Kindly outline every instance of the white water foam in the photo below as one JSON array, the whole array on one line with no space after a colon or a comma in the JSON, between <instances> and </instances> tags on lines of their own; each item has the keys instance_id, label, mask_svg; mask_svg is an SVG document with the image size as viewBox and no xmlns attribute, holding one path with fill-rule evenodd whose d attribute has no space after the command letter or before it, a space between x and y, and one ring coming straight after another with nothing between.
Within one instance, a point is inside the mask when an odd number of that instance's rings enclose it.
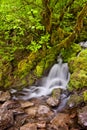
<instances>
[{"instance_id":1,"label":"white water foam","mask_svg":"<svg viewBox=\"0 0 87 130\"><path fill-rule=\"evenodd\" d=\"M52 93L53 89L58 88L64 89L65 90L67 89L67 85L69 81L70 77L70 74L68 68L68 64L66 63L62 63L62 59L60 59L59 62L60 63L54 64L49 73L47 77L45 78L43 78L41 86L32 86L28 88L24 88L21 93L23 95L18 97L19 98L25 100L27 100L33 98L37 98L42 96L46 96Z\"/></svg>"}]
</instances>

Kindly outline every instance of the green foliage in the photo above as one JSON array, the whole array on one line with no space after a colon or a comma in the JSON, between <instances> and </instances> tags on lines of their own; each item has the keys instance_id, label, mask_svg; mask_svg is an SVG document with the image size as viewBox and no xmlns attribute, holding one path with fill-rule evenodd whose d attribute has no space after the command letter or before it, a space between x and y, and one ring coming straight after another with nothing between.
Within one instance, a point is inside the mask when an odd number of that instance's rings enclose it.
<instances>
[{"instance_id":1,"label":"green foliage","mask_svg":"<svg viewBox=\"0 0 87 130\"><path fill-rule=\"evenodd\" d=\"M0 48L0 54L2 59L3 57L3 60L11 61L14 60L14 55L17 49L18 50L24 50L28 49L32 51L35 51L41 48L41 44L39 45L37 45L38 42L41 36L37 33L40 33L41 30L43 35L44 27L41 23L40 10L32 5L26 3L26 2L18 0L19 1L12 0L4 1L6 0L1 0L0 3L0 18L1 16L0 23L0 43L1 47ZM30 38L30 36L29 38L30 33L32 35L33 41L28 39ZM26 38L26 44L24 43L25 41L25 36ZM33 4L35 2L34 0ZM29 41L31 42L28 42Z\"/></svg>"},{"instance_id":2,"label":"green foliage","mask_svg":"<svg viewBox=\"0 0 87 130\"><path fill-rule=\"evenodd\" d=\"M76 57L74 56L78 56L77 55L81 50L81 48L79 44L73 43L74 44L70 44L72 45L68 48L64 50L65 49L62 49L61 54L63 58L64 62L69 62L70 59L71 61L71 58Z\"/></svg>"},{"instance_id":3,"label":"green foliage","mask_svg":"<svg viewBox=\"0 0 87 130\"><path fill-rule=\"evenodd\" d=\"M46 34L46 35L41 36L38 42L38 43L35 41L31 41L31 44L26 47L27 50L30 50L34 52L38 51L41 47L42 48L43 45L45 44L47 48L50 48L49 41L48 43L50 36L50 34Z\"/></svg>"},{"instance_id":4,"label":"green foliage","mask_svg":"<svg viewBox=\"0 0 87 130\"><path fill-rule=\"evenodd\" d=\"M0 52L1 58L3 58L5 60L10 61L14 60L14 56L17 50L24 50L37 52L36 51L43 48L43 46L46 46L46 48L50 48L51 47L49 42L50 40L51 35L45 32L45 27L42 20L43 18L43 14L45 10L43 7L43 5L42 0L29 0L31 1L25 0L27 1L21 0L11 0L5 1L7 0L1 0L0 3L0 43L1 47L0 48ZM78 7L82 7L86 0L81 1L81 0L79 1L75 1L73 5L70 7L69 7L67 11L64 15L64 19L60 24L61 28L65 30L67 32L69 32L73 30L73 26L75 18L74 15L74 11L71 11L74 9ZM49 3L50 8L52 8L52 22L57 21L59 20L60 14L62 11L66 6L69 1L65 0L54 1L52 0Z\"/></svg>"}]
</instances>

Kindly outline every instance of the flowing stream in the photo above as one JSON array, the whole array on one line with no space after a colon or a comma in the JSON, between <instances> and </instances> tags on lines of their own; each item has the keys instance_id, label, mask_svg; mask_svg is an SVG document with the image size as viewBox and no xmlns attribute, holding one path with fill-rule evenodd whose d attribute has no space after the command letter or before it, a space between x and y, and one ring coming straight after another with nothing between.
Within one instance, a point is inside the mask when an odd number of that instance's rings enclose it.
<instances>
[{"instance_id":1,"label":"flowing stream","mask_svg":"<svg viewBox=\"0 0 87 130\"><path fill-rule=\"evenodd\" d=\"M42 79L42 84L39 86L32 86L28 88L24 88L21 92L22 95L18 97L19 99L28 100L32 98L38 98L38 97L50 95L55 88L60 88L64 90L68 89L67 88L67 85L69 81L70 77L70 74L68 68L68 64L66 63L62 63L62 59L60 59L62 58L58 59L58 63L54 64L49 73L48 76ZM12 93L14 93L13 91L15 90L12 90ZM17 98L15 97L14 97L15 99Z\"/></svg>"}]
</instances>

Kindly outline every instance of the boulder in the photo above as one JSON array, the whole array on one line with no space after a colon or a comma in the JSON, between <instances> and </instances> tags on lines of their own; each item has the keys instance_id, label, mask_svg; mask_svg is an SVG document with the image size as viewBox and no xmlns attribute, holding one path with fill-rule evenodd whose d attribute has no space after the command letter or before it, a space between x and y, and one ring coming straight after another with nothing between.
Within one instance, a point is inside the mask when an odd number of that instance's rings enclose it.
<instances>
[{"instance_id":1,"label":"boulder","mask_svg":"<svg viewBox=\"0 0 87 130\"><path fill-rule=\"evenodd\" d=\"M87 49L83 50L82 50L77 57L74 57L70 59L69 64L70 71L71 73L69 85L69 90L72 90L77 89L75 90L81 89L86 87L87 83Z\"/></svg>"}]
</instances>

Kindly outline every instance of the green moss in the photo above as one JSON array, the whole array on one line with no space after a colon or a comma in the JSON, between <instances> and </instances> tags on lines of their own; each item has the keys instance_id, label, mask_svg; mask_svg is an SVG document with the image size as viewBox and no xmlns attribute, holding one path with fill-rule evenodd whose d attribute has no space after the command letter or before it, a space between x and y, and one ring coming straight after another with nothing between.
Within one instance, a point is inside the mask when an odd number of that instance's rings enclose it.
<instances>
[{"instance_id":1,"label":"green moss","mask_svg":"<svg viewBox=\"0 0 87 130\"><path fill-rule=\"evenodd\" d=\"M12 81L8 79L5 79L5 81L4 88L7 89L11 87Z\"/></svg>"},{"instance_id":2,"label":"green moss","mask_svg":"<svg viewBox=\"0 0 87 130\"><path fill-rule=\"evenodd\" d=\"M45 64L44 61L41 61L36 67L34 73L37 77L41 77L43 73Z\"/></svg>"},{"instance_id":3,"label":"green moss","mask_svg":"<svg viewBox=\"0 0 87 130\"><path fill-rule=\"evenodd\" d=\"M61 54L63 58L64 62L68 62L71 58L76 56L78 53L79 52L81 51L81 47L77 44L73 43L72 45L71 43L71 46L64 50L65 49L62 49Z\"/></svg>"},{"instance_id":4,"label":"green moss","mask_svg":"<svg viewBox=\"0 0 87 130\"><path fill-rule=\"evenodd\" d=\"M36 67L37 58L38 60L37 56L38 58L38 53L32 53L34 52L30 53L30 55L26 58L22 60L18 63L18 73L21 78L25 77L27 75L31 72L32 68L34 69L35 65Z\"/></svg>"},{"instance_id":5,"label":"green moss","mask_svg":"<svg viewBox=\"0 0 87 130\"><path fill-rule=\"evenodd\" d=\"M29 68L29 64L27 63L27 59L23 59L25 60L20 61L18 65L18 73L21 78L22 78L26 75L27 75Z\"/></svg>"},{"instance_id":6,"label":"green moss","mask_svg":"<svg viewBox=\"0 0 87 130\"><path fill-rule=\"evenodd\" d=\"M45 61L46 61L45 64L45 69L48 69L48 67L51 67L55 61L55 57L56 57L54 53L53 54L47 55Z\"/></svg>"},{"instance_id":7,"label":"green moss","mask_svg":"<svg viewBox=\"0 0 87 130\"><path fill-rule=\"evenodd\" d=\"M87 90L86 91L85 90L83 94L84 100L85 101L87 101Z\"/></svg>"},{"instance_id":8,"label":"green moss","mask_svg":"<svg viewBox=\"0 0 87 130\"><path fill-rule=\"evenodd\" d=\"M52 97L57 98L55 99L60 99L61 93L61 89L59 88L55 89L52 91Z\"/></svg>"},{"instance_id":9,"label":"green moss","mask_svg":"<svg viewBox=\"0 0 87 130\"><path fill-rule=\"evenodd\" d=\"M83 50L82 50L79 55L78 57L71 58L71 60L69 62L69 66L71 74L69 85L69 88L70 90L77 89L77 90L82 88L86 88L87 86L87 49Z\"/></svg>"},{"instance_id":10,"label":"green moss","mask_svg":"<svg viewBox=\"0 0 87 130\"><path fill-rule=\"evenodd\" d=\"M71 107L80 105L82 101L83 102L84 101L83 96L83 95L82 95L75 94L71 95L67 103L68 106L72 106Z\"/></svg>"},{"instance_id":11,"label":"green moss","mask_svg":"<svg viewBox=\"0 0 87 130\"><path fill-rule=\"evenodd\" d=\"M87 49L83 50L82 50L79 55L78 57L74 57L70 59L69 64L70 72L72 72L72 73L78 70L78 71L81 70L85 70L83 71L87 72Z\"/></svg>"},{"instance_id":12,"label":"green moss","mask_svg":"<svg viewBox=\"0 0 87 130\"><path fill-rule=\"evenodd\" d=\"M78 71L80 72L76 71L72 74L71 75L69 85L71 90L72 89L79 89L85 87L87 87L87 72L86 72L83 70Z\"/></svg>"}]
</instances>

